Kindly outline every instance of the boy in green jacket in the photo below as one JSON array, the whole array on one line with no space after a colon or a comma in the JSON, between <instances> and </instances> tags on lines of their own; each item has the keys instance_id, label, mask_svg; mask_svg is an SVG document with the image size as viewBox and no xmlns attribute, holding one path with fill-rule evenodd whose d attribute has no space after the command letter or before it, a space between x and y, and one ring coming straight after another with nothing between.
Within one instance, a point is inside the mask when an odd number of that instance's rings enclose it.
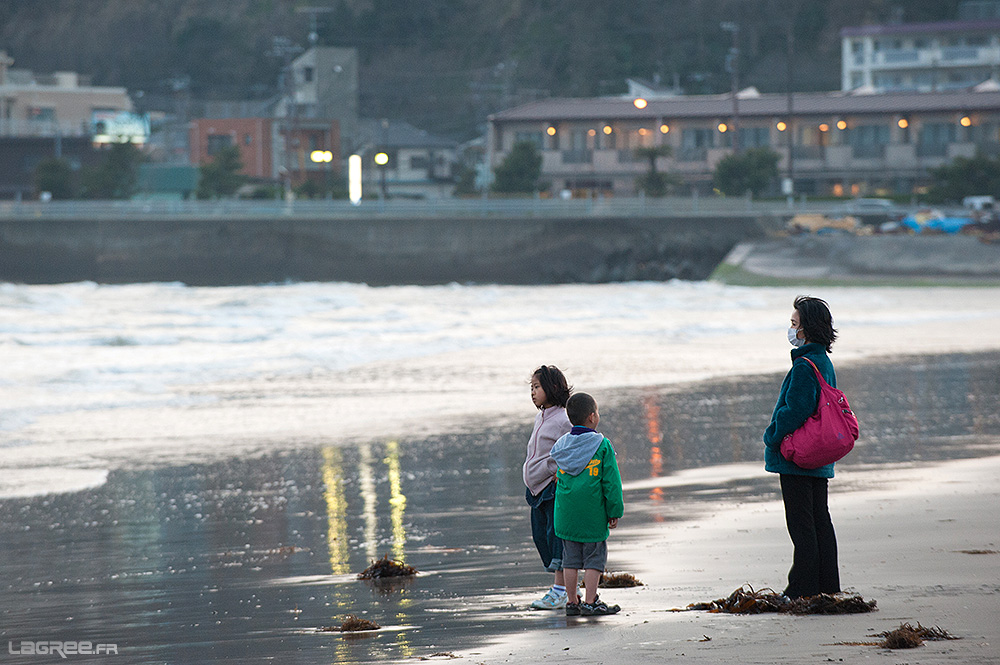
<instances>
[{"instance_id":1,"label":"boy in green jacket","mask_svg":"<svg viewBox=\"0 0 1000 665\"><path fill-rule=\"evenodd\" d=\"M566 410L573 429L554 443L550 454L558 466L554 513L555 534L563 540L563 568L567 595L566 616L593 616L614 614L620 611L619 605L608 606L597 597L597 587L601 573L606 569L608 529L615 528L624 510L621 479L614 450L609 440L595 430L600 420L596 400L586 393L576 393L568 399ZM580 603L577 592L578 571L584 568L585 599Z\"/></svg>"}]
</instances>

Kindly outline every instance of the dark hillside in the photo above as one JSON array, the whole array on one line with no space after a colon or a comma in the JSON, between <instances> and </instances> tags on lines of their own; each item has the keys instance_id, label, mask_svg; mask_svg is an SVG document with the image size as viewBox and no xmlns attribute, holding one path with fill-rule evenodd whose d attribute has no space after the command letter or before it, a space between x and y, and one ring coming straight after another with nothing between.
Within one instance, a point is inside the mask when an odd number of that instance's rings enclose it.
<instances>
[{"instance_id":1,"label":"dark hillside","mask_svg":"<svg viewBox=\"0 0 1000 665\"><path fill-rule=\"evenodd\" d=\"M320 43L358 47L362 60L362 108L365 116L398 118L459 139L475 136L489 112L545 95L582 96L625 92L625 77L657 78L667 84L677 81L690 93L721 92L730 88L723 62L732 41L719 22L735 21L740 25L740 86L753 85L766 92L786 89L788 31L794 38L794 88L804 90L839 88L839 31L842 26L897 19L909 21L939 20L954 17L959 0L628 0L262 0L3 0L0 4L0 46L16 59L16 66L42 71L73 70L92 75L95 84L121 85L148 93L147 101L180 91L204 98L254 98L276 94L281 59L272 54L273 37L283 36L305 46L309 29L308 7L329 10L316 14Z\"/></svg>"}]
</instances>

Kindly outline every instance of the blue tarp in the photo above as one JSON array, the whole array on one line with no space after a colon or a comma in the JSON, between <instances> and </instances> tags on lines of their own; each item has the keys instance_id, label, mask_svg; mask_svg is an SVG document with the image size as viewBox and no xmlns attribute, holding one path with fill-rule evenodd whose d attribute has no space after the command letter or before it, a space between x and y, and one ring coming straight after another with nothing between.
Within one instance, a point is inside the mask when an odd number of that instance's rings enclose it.
<instances>
[{"instance_id":1,"label":"blue tarp","mask_svg":"<svg viewBox=\"0 0 1000 665\"><path fill-rule=\"evenodd\" d=\"M927 230L948 233L957 233L965 226L973 222L972 218L956 217L943 217L928 219L922 223L917 221L914 216L910 215L901 220L902 225L918 233Z\"/></svg>"}]
</instances>

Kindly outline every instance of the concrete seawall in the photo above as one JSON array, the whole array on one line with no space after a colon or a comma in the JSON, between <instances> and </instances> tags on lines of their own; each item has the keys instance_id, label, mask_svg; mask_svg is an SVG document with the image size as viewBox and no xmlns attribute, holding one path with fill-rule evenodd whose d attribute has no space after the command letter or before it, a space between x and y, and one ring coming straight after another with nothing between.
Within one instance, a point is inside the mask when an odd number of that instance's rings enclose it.
<instances>
[{"instance_id":1,"label":"concrete seawall","mask_svg":"<svg viewBox=\"0 0 1000 665\"><path fill-rule=\"evenodd\" d=\"M673 217L668 219L613 217L523 219L481 218L411 219L266 219L16 220L0 221L0 280L27 283L56 283L88 280L103 283L178 281L193 285L227 285L295 281L352 281L375 285L465 282L517 284L706 278L738 242L764 238L766 222L753 215L713 217Z\"/></svg>"},{"instance_id":2,"label":"concrete seawall","mask_svg":"<svg viewBox=\"0 0 1000 665\"><path fill-rule=\"evenodd\" d=\"M1000 244L991 244L971 235L905 235L861 236L843 235L807 235L762 239L740 243L727 255L714 274L712 278L736 284L797 283L820 282L873 282L916 283L922 281L938 283L995 283L1000 281Z\"/></svg>"}]
</instances>

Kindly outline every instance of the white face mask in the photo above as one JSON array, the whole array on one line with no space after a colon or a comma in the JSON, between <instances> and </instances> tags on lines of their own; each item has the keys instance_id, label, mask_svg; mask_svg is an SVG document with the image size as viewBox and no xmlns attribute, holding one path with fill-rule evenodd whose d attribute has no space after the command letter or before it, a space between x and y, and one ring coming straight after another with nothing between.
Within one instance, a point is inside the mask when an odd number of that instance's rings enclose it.
<instances>
[{"instance_id":1,"label":"white face mask","mask_svg":"<svg viewBox=\"0 0 1000 665\"><path fill-rule=\"evenodd\" d=\"M788 328L787 336L789 343L793 346L798 348L805 344L805 340L797 337L798 329L792 327Z\"/></svg>"}]
</instances>

